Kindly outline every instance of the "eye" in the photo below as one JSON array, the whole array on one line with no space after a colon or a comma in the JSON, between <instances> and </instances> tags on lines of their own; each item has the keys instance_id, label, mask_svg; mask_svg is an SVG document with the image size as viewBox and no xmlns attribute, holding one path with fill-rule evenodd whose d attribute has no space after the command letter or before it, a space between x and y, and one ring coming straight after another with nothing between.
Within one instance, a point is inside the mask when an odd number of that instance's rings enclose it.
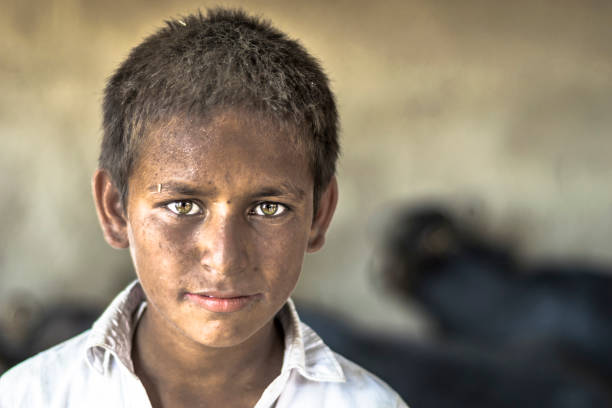
<instances>
[{"instance_id":1,"label":"eye","mask_svg":"<svg viewBox=\"0 0 612 408\"><path fill-rule=\"evenodd\" d=\"M178 200L180 201L175 201L168 204L166 206L169 210L175 214L180 215L193 215L197 214L201 212L201 207L192 201L188 200Z\"/></svg>"},{"instance_id":2,"label":"eye","mask_svg":"<svg viewBox=\"0 0 612 408\"><path fill-rule=\"evenodd\" d=\"M282 214L287 211L287 207L281 204L272 202L264 202L259 204L254 208L253 213L256 215L268 217L273 217L278 216Z\"/></svg>"}]
</instances>

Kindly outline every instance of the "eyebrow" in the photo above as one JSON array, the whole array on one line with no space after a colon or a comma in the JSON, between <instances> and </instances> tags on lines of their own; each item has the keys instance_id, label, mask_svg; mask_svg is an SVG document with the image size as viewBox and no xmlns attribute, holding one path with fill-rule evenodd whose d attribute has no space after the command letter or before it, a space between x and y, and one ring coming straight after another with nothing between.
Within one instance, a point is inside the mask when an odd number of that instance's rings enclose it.
<instances>
[{"instance_id":1,"label":"eyebrow","mask_svg":"<svg viewBox=\"0 0 612 408\"><path fill-rule=\"evenodd\" d=\"M173 181L151 185L147 189L147 191L154 193L170 192L184 195L195 196L210 196L215 194L217 190L215 188L211 188L204 190L197 188L185 183Z\"/></svg>"},{"instance_id":2,"label":"eyebrow","mask_svg":"<svg viewBox=\"0 0 612 408\"><path fill-rule=\"evenodd\" d=\"M172 193L191 196L214 196L218 190L213 187L204 190L192 186L186 183L173 181L150 185L147 189L148 192L155 193ZM302 199L306 196L305 191L290 183L283 183L278 187L264 187L249 195L253 197L275 197L292 196L298 199Z\"/></svg>"},{"instance_id":3,"label":"eyebrow","mask_svg":"<svg viewBox=\"0 0 612 408\"><path fill-rule=\"evenodd\" d=\"M301 189L289 183L282 183L280 188L274 187L265 187L253 194L254 197L272 197L293 196L298 199L304 198L305 192Z\"/></svg>"}]
</instances>

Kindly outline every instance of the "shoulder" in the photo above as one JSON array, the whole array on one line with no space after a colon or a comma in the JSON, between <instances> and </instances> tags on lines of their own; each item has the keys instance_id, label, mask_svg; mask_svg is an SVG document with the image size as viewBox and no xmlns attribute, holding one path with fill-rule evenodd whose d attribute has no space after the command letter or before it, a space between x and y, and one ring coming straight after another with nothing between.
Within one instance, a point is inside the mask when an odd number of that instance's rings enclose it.
<instances>
[{"instance_id":1,"label":"shoulder","mask_svg":"<svg viewBox=\"0 0 612 408\"><path fill-rule=\"evenodd\" d=\"M290 398L282 398L282 402L288 402L288 404L278 404L279 408L289 407L294 408L316 406L320 408L371 408L407 408L401 398L392 388L379 378L362 367L330 349L314 331L308 325L301 323L302 338L304 343L305 363L303 370L298 370L292 374L289 389Z\"/></svg>"},{"instance_id":2,"label":"shoulder","mask_svg":"<svg viewBox=\"0 0 612 408\"><path fill-rule=\"evenodd\" d=\"M338 385L344 396L350 398L353 407L406 407L406 405L398 394L387 384L382 380L362 367L342 356L337 353L333 352L334 356L342 368L345 378L345 382Z\"/></svg>"},{"instance_id":3,"label":"shoulder","mask_svg":"<svg viewBox=\"0 0 612 408\"><path fill-rule=\"evenodd\" d=\"M366 370L342 356L332 352L335 360L343 372L343 378L330 380L317 379L309 378L296 371L292 372L286 388L277 402L276 408L308 408L312 407L325 408L408 408L400 396L383 381Z\"/></svg>"},{"instance_id":4,"label":"shoulder","mask_svg":"<svg viewBox=\"0 0 612 408\"><path fill-rule=\"evenodd\" d=\"M60 393L69 378L83 372L80 368L86 363L85 354L85 344L89 330L81 334L36 355L26 360L7 371L0 378L0 408L10 407L41 406L46 405L45 401L51 401L54 394Z\"/></svg>"}]
</instances>

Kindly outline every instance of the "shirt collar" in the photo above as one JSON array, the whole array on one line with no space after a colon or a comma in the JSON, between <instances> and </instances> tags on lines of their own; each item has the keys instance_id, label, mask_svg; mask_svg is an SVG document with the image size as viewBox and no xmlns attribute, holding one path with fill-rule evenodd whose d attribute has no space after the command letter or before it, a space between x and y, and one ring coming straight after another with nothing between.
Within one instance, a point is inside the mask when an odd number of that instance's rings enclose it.
<instances>
[{"instance_id":1,"label":"shirt collar","mask_svg":"<svg viewBox=\"0 0 612 408\"><path fill-rule=\"evenodd\" d=\"M285 305L277 315L284 330L285 350L283 362L283 366L281 372L285 372L295 368L301 375L309 380L323 382L327 381L336 382L345 382L345 377L342 369L334 356L332 351L325 344L321 338L307 325L300 321L293 300L289 299Z\"/></svg>"},{"instance_id":2,"label":"shirt collar","mask_svg":"<svg viewBox=\"0 0 612 408\"><path fill-rule=\"evenodd\" d=\"M104 312L93 325L86 343L86 359L94 369L103 374L107 373L111 356L118 359L131 373L135 373L131 355L132 339L134 330L139 319L146 306L146 299L141 286L138 281L134 281L115 298Z\"/></svg>"},{"instance_id":3,"label":"shirt collar","mask_svg":"<svg viewBox=\"0 0 612 408\"><path fill-rule=\"evenodd\" d=\"M111 358L116 358L133 374L135 373L131 355L132 342L135 327L147 304L144 292L139 282L135 280L115 298L97 321L93 325L86 342L86 358L91 367L102 374L108 373ZM345 382L343 370L331 351L314 331L300 320L292 300L289 299L277 315L284 332L285 349L281 374L293 370L309 380L321 382L329 381L334 382Z\"/></svg>"}]
</instances>

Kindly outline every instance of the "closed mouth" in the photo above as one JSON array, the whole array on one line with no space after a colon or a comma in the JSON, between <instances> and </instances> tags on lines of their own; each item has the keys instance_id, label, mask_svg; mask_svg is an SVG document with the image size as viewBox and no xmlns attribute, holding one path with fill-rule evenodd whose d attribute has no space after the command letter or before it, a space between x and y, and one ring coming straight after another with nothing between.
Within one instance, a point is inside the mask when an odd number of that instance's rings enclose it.
<instances>
[{"instance_id":1,"label":"closed mouth","mask_svg":"<svg viewBox=\"0 0 612 408\"><path fill-rule=\"evenodd\" d=\"M246 295L242 295L230 293L208 292L201 292L199 293L187 293L185 296L188 300L200 306L209 311L219 313L229 313L241 310L262 296L260 294Z\"/></svg>"}]
</instances>

